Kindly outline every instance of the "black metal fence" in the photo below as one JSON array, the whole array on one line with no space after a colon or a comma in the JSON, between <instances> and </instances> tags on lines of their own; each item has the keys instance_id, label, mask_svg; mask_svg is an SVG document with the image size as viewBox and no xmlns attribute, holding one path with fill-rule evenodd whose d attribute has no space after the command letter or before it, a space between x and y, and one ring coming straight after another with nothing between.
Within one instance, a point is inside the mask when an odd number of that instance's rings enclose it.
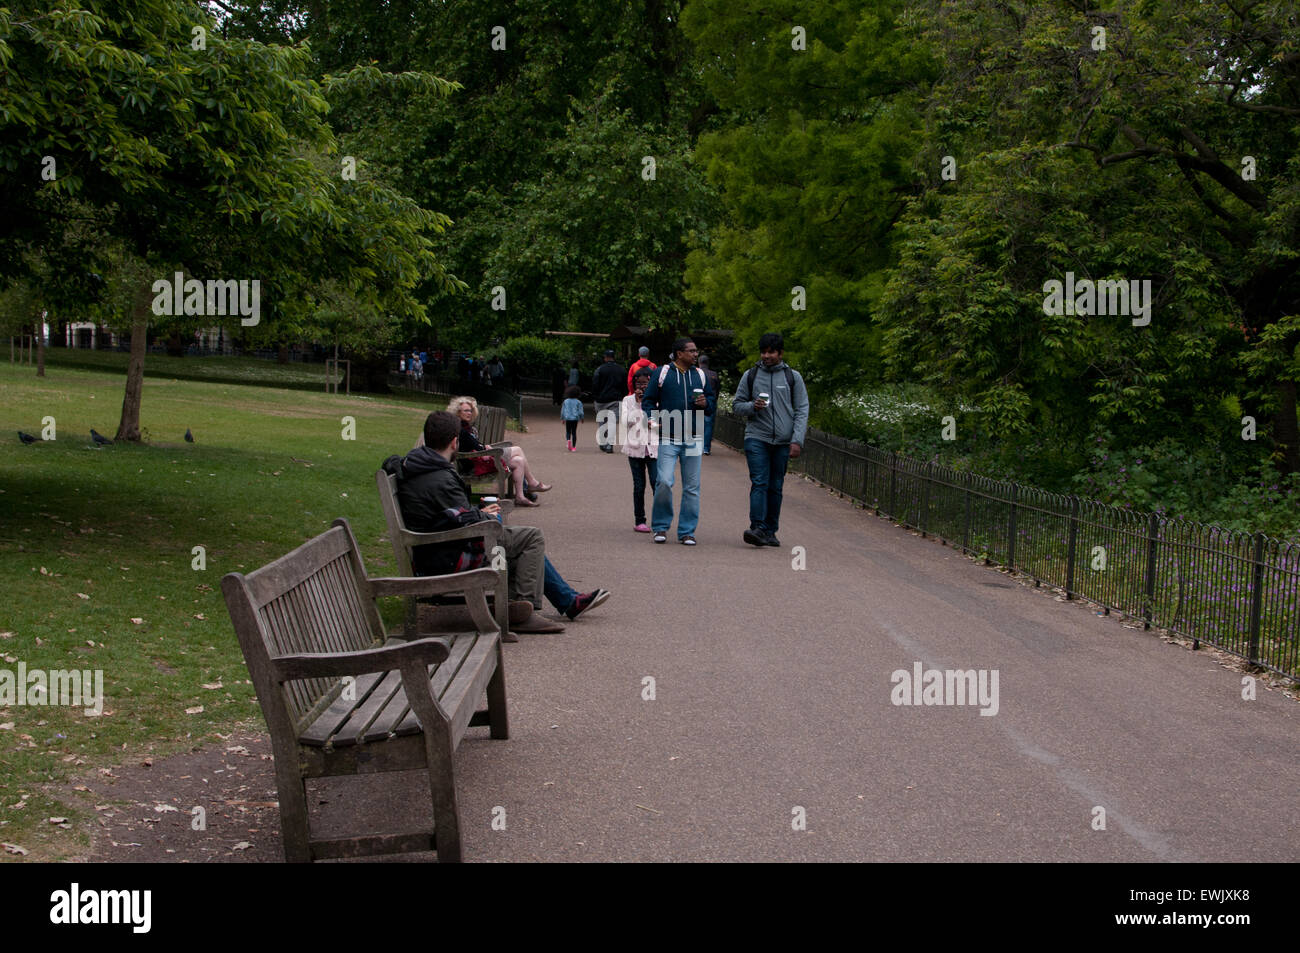
<instances>
[{"instance_id":1,"label":"black metal fence","mask_svg":"<svg viewBox=\"0 0 1300 953\"><path fill-rule=\"evenodd\" d=\"M1293 679L1300 679L1300 543L1135 511L1074 496L1067 496L917 460L810 428L800 457L790 467L902 524L1049 585L1061 588L1069 598L1079 597L1191 639L1203 641ZM730 414L718 413L713 436L723 444L742 447L744 423Z\"/></svg>"},{"instance_id":2,"label":"black metal fence","mask_svg":"<svg viewBox=\"0 0 1300 953\"><path fill-rule=\"evenodd\" d=\"M522 400L521 395L505 390L488 387L478 383L471 383L453 374L425 373L417 380L413 376L390 370L389 382L392 387L416 391L440 397L471 396L479 403L504 408L512 418L522 423Z\"/></svg>"}]
</instances>

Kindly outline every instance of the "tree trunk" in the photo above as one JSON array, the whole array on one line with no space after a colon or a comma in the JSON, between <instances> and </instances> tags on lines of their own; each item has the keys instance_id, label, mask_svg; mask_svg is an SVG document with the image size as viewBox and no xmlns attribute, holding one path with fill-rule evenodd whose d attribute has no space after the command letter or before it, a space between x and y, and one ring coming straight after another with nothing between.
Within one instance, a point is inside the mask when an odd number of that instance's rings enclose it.
<instances>
[{"instance_id":1,"label":"tree trunk","mask_svg":"<svg viewBox=\"0 0 1300 953\"><path fill-rule=\"evenodd\" d=\"M1274 442L1282 456L1281 468L1283 475L1300 472L1300 424L1297 417L1297 387L1295 381L1281 379L1278 383L1278 405L1274 422Z\"/></svg>"},{"instance_id":2,"label":"tree trunk","mask_svg":"<svg viewBox=\"0 0 1300 953\"><path fill-rule=\"evenodd\" d=\"M150 285L144 284L137 293L132 312L132 322L129 365L119 426L115 440L134 442L141 442L140 415L145 356L147 351L147 334L151 295Z\"/></svg>"},{"instance_id":3,"label":"tree trunk","mask_svg":"<svg viewBox=\"0 0 1300 953\"><path fill-rule=\"evenodd\" d=\"M36 377L45 377L45 337L44 332L45 328L44 313L40 313L36 322L37 340L37 366Z\"/></svg>"},{"instance_id":4,"label":"tree trunk","mask_svg":"<svg viewBox=\"0 0 1300 953\"><path fill-rule=\"evenodd\" d=\"M277 363L281 365L287 365L289 362L289 350L286 344L279 344L277 347Z\"/></svg>"}]
</instances>

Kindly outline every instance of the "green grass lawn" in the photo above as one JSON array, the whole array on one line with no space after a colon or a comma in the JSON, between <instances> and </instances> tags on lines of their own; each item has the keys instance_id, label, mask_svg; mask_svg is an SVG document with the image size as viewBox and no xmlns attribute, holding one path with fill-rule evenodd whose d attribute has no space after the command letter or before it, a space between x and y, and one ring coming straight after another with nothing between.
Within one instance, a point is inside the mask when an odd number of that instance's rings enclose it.
<instances>
[{"instance_id":1,"label":"green grass lawn","mask_svg":"<svg viewBox=\"0 0 1300 953\"><path fill-rule=\"evenodd\" d=\"M48 823L51 814L69 816L69 808L50 796L59 786L113 764L173 752L241 724L261 725L261 717L220 591L220 578L229 571L250 571L324 530L336 516L349 518L373 573L393 566L372 475L386 456L411 449L428 406L237 385L146 378L141 422L150 444L92 448L89 429L112 436L120 414L123 380L119 374L51 366L42 380L29 368L2 364L0 377L0 669L103 670L104 712L87 717L79 707L0 706L0 841L26 847L29 859L59 859L85 847L75 816L70 831ZM40 436L43 417L54 417L57 440L21 445L17 429ZM344 440L342 416L355 417L355 439ZM206 569L193 569L195 546L206 548ZM388 621L400 622L401 606L385 606ZM187 426L196 435L194 445L182 441Z\"/></svg>"},{"instance_id":2,"label":"green grass lawn","mask_svg":"<svg viewBox=\"0 0 1300 953\"><path fill-rule=\"evenodd\" d=\"M192 357L171 357L159 354L148 354L145 361L146 377L264 385L300 389L316 389L324 393L326 378L325 364L317 363L279 363L261 358L224 356ZM110 371L125 375L130 354L124 352L61 348L47 348L46 353L47 367Z\"/></svg>"}]
</instances>

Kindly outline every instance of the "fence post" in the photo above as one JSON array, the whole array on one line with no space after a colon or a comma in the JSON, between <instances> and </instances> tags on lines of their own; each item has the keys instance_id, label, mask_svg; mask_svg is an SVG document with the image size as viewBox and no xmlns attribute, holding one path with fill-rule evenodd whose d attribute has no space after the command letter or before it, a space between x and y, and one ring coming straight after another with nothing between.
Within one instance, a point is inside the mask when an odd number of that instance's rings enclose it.
<instances>
[{"instance_id":1,"label":"fence post","mask_svg":"<svg viewBox=\"0 0 1300 953\"><path fill-rule=\"evenodd\" d=\"M898 455L896 451L891 451L890 472L889 505L888 517L897 521L895 504L896 500L897 464Z\"/></svg>"},{"instance_id":2,"label":"fence post","mask_svg":"<svg viewBox=\"0 0 1300 953\"><path fill-rule=\"evenodd\" d=\"M1263 532L1256 532L1254 540L1254 560L1252 570L1252 591L1250 623L1250 637L1248 659L1252 665L1259 665L1259 646L1261 626L1263 583L1263 554L1265 539Z\"/></svg>"},{"instance_id":3,"label":"fence post","mask_svg":"<svg viewBox=\"0 0 1300 953\"><path fill-rule=\"evenodd\" d=\"M921 534L923 538L927 535L928 521L929 500L931 487L932 467L932 463L927 461L925 466L924 481L922 491L922 504L920 518L920 526Z\"/></svg>"},{"instance_id":4,"label":"fence post","mask_svg":"<svg viewBox=\"0 0 1300 953\"><path fill-rule=\"evenodd\" d=\"M1015 569L1016 532L1016 504L1018 496L1018 484L1013 482L1011 486L1010 499L1010 511L1009 518L1007 568Z\"/></svg>"},{"instance_id":5,"label":"fence post","mask_svg":"<svg viewBox=\"0 0 1300 953\"><path fill-rule=\"evenodd\" d=\"M969 553L970 531L972 511L972 495L973 473L968 471L966 475L963 539L962 548L965 553Z\"/></svg>"},{"instance_id":6,"label":"fence post","mask_svg":"<svg viewBox=\"0 0 1300 953\"><path fill-rule=\"evenodd\" d=\"M1067 566L1065 591L1067 600L1073 599L1077 550L1078 520L1080 504L1078 496L1070 496L1070 512L1068 526Z\"/></svg>"},{"instance_id":7,"label":"fence post","mask_svg":"<svg viewBox=\"0 0 1300 953\"><path fill-rule=\"evenodd\" d=\"M846 438L840 438L840 445L838 449L840 454L841 465L840 482L838 489L842 497L849 497L851 500L851 494L848 493L847 480L847 463L848 459L847 446L848 442Z\"/></svg>"},{"instance_id":8,"label":"fence post","mask_svg":"<svg viewBox=\"0 0 1300 953\"><path fill-rule=\"evenodd\" d=\"M1159 516L1154 512L1150 514L1146 573L1144 619L1144 629L1149 629L1152 623L1155 588L1155 583L1159 526Z\"/></svg>"}]
</instances>

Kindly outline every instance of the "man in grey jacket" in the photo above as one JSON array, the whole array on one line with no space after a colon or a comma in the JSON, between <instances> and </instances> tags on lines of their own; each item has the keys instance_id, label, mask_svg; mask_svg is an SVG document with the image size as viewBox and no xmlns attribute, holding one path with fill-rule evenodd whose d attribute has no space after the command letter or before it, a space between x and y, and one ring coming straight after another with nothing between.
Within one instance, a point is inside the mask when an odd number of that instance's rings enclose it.
<instances>
[{"instance_id":1,"label":"man in grey jacket","mask_svg":"<svg viewBox=\"0 0 1300 953\"><path fill-rule=\"evenodd\" d=\"M789 458L800 456L807 427L810 403L802 376L783 362L783 337L778 333L766 333L759 340L760 362L742 376L733 404L733 412L748 419L743 442L751 480L750 503L750 527L742 534L743 541L755 546L780 546L777 538L784 480Z\"/></svg>"}]
</instances>

